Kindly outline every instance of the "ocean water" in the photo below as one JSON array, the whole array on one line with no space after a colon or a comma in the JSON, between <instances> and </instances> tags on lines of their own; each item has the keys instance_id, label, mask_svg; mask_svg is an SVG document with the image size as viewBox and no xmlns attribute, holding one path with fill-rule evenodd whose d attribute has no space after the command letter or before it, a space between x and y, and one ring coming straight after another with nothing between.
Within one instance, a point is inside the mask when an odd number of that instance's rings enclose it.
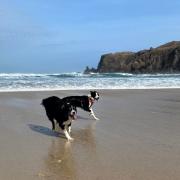
<instances>
[{"instance_id":1,"label":"ocean water","mask_svg":"<svg viewBox=\"0 0 180 180\"><path fill-rule=\"evenodd\" d=\"M137 74L119 73L87 74L80 73L76 72L68 73L44 74L33 74L11 73L6 74L4 73L0 73L0 91L26 91L47 90L65 90L88 89L144 89L167 88L180 88L180 74Z\"/></svg>"}]
</instances>

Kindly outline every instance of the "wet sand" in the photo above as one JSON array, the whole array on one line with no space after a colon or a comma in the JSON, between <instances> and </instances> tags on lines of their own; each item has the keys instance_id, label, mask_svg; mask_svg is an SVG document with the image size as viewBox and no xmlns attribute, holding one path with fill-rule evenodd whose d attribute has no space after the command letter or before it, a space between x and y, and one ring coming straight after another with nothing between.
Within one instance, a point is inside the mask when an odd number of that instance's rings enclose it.
<instances>
[{"instance_id":1,"label":"wet sand","mask_svg":"<svg viewBox=\"0 0 180 180\"><path fill-rule=\"evenodd\" d=\"M99 102L94 105L94 112L101 121L95 121L85 112L81 110L78 111L78 120L72 124L72 135L75 140L69 143L61 132L51 132L51 125L46 116L43 107L40 105L41 99L53 95L59 96L87 94L89 91L65 91L43 92L0 92L0 179L9 180L28 180L32 179L63 180L143 180L179 180L180 176L180 89L162 89L160 90L99 90L101 96Z\"/></svg>"}]
</instances>

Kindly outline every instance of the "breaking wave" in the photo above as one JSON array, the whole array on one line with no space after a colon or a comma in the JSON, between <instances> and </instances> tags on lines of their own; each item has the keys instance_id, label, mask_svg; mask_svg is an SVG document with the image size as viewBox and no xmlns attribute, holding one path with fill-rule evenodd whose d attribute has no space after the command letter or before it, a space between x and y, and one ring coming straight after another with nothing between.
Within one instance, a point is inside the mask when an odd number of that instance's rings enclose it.
<instances>
[{"instance_id":1,"label":"breaking wave","mask_svg":"<svg viewBox=\"0 0 180 180\"><path fill-rule=\"evenodd\" d=\"M51 73L43 74L37 73L39 74L33 73L30 74L26 73L0 73L0 91L23 91L44 90L59 90L82 89L144 89L167 88L180 88L180 74L141 74L119 73L98 73L84 74L80 72L72 72L70 73Z\"/></svg>"}]
</instances>

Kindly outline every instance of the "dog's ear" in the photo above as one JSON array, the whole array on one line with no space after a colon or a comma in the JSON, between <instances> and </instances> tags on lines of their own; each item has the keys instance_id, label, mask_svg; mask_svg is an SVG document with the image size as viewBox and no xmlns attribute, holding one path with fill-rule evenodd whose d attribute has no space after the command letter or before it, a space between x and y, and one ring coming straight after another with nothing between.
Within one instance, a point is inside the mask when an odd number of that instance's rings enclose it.
<instances>
[{"instance_id":1,"label":"dog's ear","mask_svg":"<svg viewBox=\"0 0 180 180\"><path fill-rule=\"evenodd\" d=\"M68 110L70 106L71 106L69 102L67 103L62 104L61 108L66 111L67 110Z\"/></svg>"},{"instance_id":2,"label":"dog's ear","mask_svg":"<svg viewBox=\"0 0 180 180\"><path fill-rule=\"evenodd\" d=\"M90 91L90 93L91 95L95 93L95 91Z\"/></svg>"},{"instance_id":3,"label":"dog's ear","mask_svg":"<svg viewBox=\"0 0 180 180\"><path fill-rule=\"evenodd\" d=\"M61 106L61 109L64 109L65 107L65 105L63 103Z\"/></svg>"},{"instance_id":4,"label":"dog's ear","mask_svg":"<svg viewBox=\"0 0 180 180\"><path fill-rule=\"evenodd\" d=\"M96 93L95 91L90 91L91 97L95 97Z\"/></svg>"}]
</instances>

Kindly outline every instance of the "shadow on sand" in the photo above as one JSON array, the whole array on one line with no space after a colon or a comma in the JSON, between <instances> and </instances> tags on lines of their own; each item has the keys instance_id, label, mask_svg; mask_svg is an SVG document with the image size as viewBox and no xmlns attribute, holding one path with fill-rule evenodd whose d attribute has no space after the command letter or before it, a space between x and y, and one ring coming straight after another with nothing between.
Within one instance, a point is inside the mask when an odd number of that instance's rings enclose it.
<instances>
[{"instance_id":1,"label":"shadow on sand","mask_svg":"<svg viewBox=\"0 0 180 180\"><path fill-rule=\"evenodd\" d=\"M31 124L28 124L29 128L33 131L40 133L44 135L55 137L61 137L62 135L63 134L56 131L54 131L49 128L43 126Z\"/></svg>"}]
</instances>

